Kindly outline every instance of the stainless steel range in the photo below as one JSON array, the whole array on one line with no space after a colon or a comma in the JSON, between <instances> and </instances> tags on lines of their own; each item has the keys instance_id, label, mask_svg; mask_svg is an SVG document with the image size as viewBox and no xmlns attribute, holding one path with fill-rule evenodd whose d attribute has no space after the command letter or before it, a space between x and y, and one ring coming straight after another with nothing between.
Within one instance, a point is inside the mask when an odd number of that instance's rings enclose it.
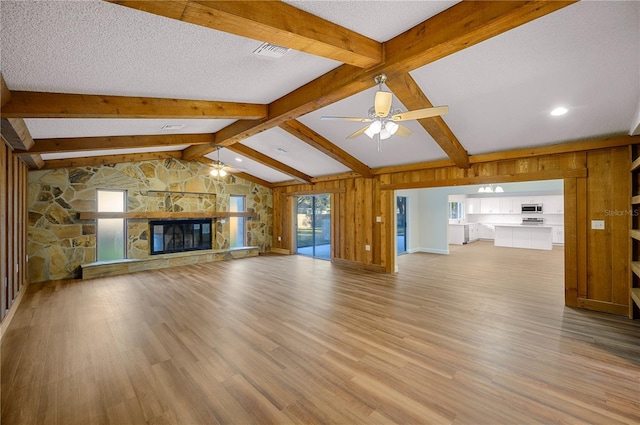
<instances>
[{"instance_id":1,"label":"stainless steel range","mask_svg":"<svg viewBox=\"0 0 640 425\"><path fill-rule=\"evenodd\" d=\"M522 225L543 225L544 223L544 219L542 218L530 218L526 217L528 218L522 218Z\"/></svg>"}]
</instances>

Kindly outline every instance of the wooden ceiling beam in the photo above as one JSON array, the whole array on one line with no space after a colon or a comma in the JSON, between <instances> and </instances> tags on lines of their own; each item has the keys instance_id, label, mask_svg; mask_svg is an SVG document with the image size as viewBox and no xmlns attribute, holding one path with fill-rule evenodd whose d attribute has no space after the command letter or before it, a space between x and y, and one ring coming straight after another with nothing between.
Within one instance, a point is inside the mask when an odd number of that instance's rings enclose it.
<instances>
[{"instance_id":1,"label":"wooden ceiling beam","mask_svg":"<svg viewBox=\"0 0 640 425\"><path fill-rule=\"evenodd\" d=\"M146 161L153 160L160 160L174 158L181 159L181 151L171 151L167 152L158 152L127 154L122 154L86 157L73 158L54 160L46 160L42 169L51 169L98 166L121 163Z\"/></svg>"},{"instance_id":2,"label":"wooden ceiling beam","mask_svg":"<svg viewBox=\"0 0 640 425\"><path fill-rule=\"evenodd\" d=\"M576 1L548 1L470 2L462 1L385 43L385 62L364 70L350 65L343 65L312 81L269 104L269 115L267 119L252 123L241 121L232 124L216 133L216 145L229 146L251 136L353 95L374 86L374 77L384 71L391 81L397 75L403 75L410 71L474 45L574 3ZM215 146L199 146L185 149L184 157L188 158L208 153L215 150Z\"/></svg>"},{"instance_id":3,"label":"wooden ceiling beam","mask_svg":"<svg viewBox=\"0 0 640 425\"><path fill-rule=\"evenodd\" d=\"M16 152L17 155L28 155L32 153L50 153L107 150L134 148L159 147L189 145L210 144L214 142L214 138L213 134L173 134L169 135L154 135L120 136L90 137L68 138L35 139L35 144L29 151L23 152Z\"/></svg>"},{"instance_id":4,"label":"wooden ceiling beam","mask_svg":"<svg viewBox=\"0 0 640 425\"><path fill-rule=\"evenodd\" d=\"M310 183L313 178L285 164L271 158L247 146L238 143L227 147L226 148L271 168L288 175L302 182Z\"/></svg>"},{"instance_id":5,"label":"wooden ceiling beam","mask_svg":"<svg viewBox=\"0 0 640 425\"><path fill-rule=\"evenodd\" d=\"M186 119L261 119L267 116L267 106L260 104L177 99L97 95L12 91L10 100L1 107L1 118L163 118Z\"/></svg>"},{"instance_id":6,"label":"wooden ceiling beam","mask_svg":"<svg viewBox=\"0 0 640 425\"><path fill-rule=\"evenodd\" d=\"M317 149L326 155L339 162L363 177L372 177L371 169L365 164L360 161L307 126L296 120L290 120L280 125L281 128L300 140Z\"/></svg>"},{"instance_id":7,"label":"wooden ceiling beam","mask_svg":"<svg viewBox=\"0 0 640 425\"><path fill-rule=\"evenodd\" d=\"M280 1L162 1L130 1L109 1L117 4L201 26L257 40L274 44L359 67L366 68L383 62L382 44L348 29Z\"/></svg>"},{"instance_id":8,"label":"wooden ceiling beam","mask_svg":"<svg viewBox=\"0 0 640 425\"><path fill-rule=\"evenodd\" d=\"M0 119L0 134L5 144L11 148L14 152L17 150L27 150L33 147L34 142L24 120L19 118L13 118L9 119ZM21 158L23 162L27 165L29 169L39 169L44 166L44 162L39 154L32 153ZM1 103L2 107L10 101L12 94L8 88L2 75L0 72L1 98Z\"/></svg>"},{"instance_id":9,"label":"wooden ceiling beam","mask_svg":"<svg viewBox=\"0 0 640 425\"><path fill-rule=\"evenodd\" d=\"M431 136L442 149L454 162L458 167L466 169L470 167L469 156L467 152L454 134L445 122L442 117L438 116L437 117L425 118L418 120L420 124ZM433 105L426 96L412 77L407 72L387 81L387 85L403 105L410 110L414 110L433 107Z\"/></svg>"}]
</instances>

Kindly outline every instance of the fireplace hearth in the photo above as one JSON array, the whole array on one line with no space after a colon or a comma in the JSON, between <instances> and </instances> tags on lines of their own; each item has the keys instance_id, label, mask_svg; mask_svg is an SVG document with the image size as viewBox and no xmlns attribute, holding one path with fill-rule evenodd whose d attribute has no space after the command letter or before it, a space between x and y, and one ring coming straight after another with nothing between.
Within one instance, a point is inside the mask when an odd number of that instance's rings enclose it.
<instances>
[{"instance_id":1,"label":"fireplace hearth","mask_svg":"<svg viewBox=\"0 0 640 425\"><path fill-rule=\"evenodd\" d=\"M191 220L169 220L149 221L151 238L150 251L151 255L182 252L210 249L212 248L212 238L211 233L212 227L212 223L211 219L195 219Z\"/></svg>"}]
</instances>

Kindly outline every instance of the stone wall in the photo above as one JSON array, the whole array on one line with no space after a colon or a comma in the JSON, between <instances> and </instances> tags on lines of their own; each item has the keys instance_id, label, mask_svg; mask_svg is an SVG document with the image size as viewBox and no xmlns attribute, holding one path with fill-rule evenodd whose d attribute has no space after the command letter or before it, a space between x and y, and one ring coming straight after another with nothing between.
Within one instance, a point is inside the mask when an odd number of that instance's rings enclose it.
<instances>
[{"instance_id":1,"label":"stone wall","mask_svg":"<svg viewBox=\"0 0 640 425\"><path fill-rule=\"evenodd\" d=\"M35 282L80 277L80 265L96 261L96 229L95 220L78 220L78 213L82 211L96 211L96 189L127 190L127 211L229 211L229 195L245 195L247 211L258 213L258 218L246 220L246 245L259 247L260 252L270 252L272 237L272 190L232 175L217 179L209 176L207 166L198 162L186 162L175 159L78 168L29 171L29 221L28 226L29 242L28 246L30 282ZM127 248L128 258L145 258L149 256L148 223L146 219L129 219L127 223L128 240ZM215 221L214 249L225 249L229 247L229 219Z\"/></svg>"}]
</instances>

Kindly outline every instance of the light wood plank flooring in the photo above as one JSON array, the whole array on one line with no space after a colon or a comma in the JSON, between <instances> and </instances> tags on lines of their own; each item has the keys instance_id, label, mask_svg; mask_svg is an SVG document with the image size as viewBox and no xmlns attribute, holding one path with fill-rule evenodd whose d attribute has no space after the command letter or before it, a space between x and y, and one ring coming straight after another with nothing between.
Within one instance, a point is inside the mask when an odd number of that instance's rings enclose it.
<instances>
[{"instance_id":1,"label":"light wood plank flooring","mask_svg":"<svg viewBox=\"0 0 640 425\"><path fill-rule=\"evenodd\" d=\"M288 423L379 424L510 424L551 423L636 424L640 422L640 323L620 317L563 307L563 250L539 251L497 248L485 242L454 248L449 256L414 254L399 257L400 273L389 275L343 269L325 261L298 256L267 256L84 281L71 281L31 285L3 341L1 357L1 424L284 424Z\"/></svg>"}]
</instances>

